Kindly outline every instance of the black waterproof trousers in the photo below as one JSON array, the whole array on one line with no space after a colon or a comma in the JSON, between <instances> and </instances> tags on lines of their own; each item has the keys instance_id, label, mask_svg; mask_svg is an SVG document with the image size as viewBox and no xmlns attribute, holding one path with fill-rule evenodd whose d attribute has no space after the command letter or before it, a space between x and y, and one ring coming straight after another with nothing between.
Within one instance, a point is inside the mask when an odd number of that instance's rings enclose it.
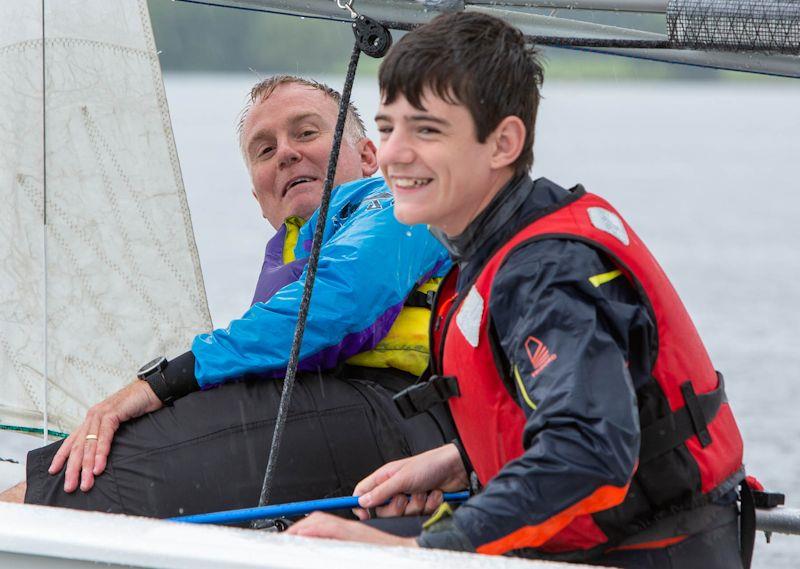
<instances>
[{"instance_id":1,"label":"black waterproof trousers","mask_svg":"<svg viewBox=\"0 0 800 569\"><path fill-rule=\"evenodd\" d=\"M89 492L64 493L64 472L51 476L46 471L61 442L30 452L27 463L27 503L164 518L168 517L257 506L283 383L275 380L252 380L226 384L211 390L192 393L165 408L122 425L115 436L106 469ZM300 374L295 386L270 500L273 504L351 494L357 482L387 462L442 445L455 437L455 430L444 406L408 420L402 418L393 404L392 395L415 380L412 376L395 370L345 366L336 373Z\"/></svg>"}]
</instances>

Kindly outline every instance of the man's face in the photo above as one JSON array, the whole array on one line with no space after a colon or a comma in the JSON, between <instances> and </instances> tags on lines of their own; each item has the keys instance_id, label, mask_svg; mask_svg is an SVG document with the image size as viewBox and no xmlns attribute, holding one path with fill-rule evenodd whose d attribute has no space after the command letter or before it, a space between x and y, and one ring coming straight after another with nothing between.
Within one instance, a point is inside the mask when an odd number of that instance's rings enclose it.
<instances>
[{"instance_id":1,"label":"man's face","mask_svg":"<svg viewBox=\"0 0 800 569\"><path fill-rule=\"evenodd\" d=\"M421 101L425 110L416 109L401 94L390 104L381 104L376 119L381 141L377 156L380 168L395 197L395 214L398 220L407 224L427 223L442 230L449 236L459 235L492 198L488 193L493 184L494 174L490 167L492 151L491 144L478 142L473 120L467 108L459 104L451 104L426 91Z\"/></svg>"},{"instance_id":2,"label":"man's face","mask_svg":"<svg viewBox=\"0 0 800 569\"><path fill-rule=\"evenodd\" d=\"M323 92L304 85L290 83L279 85L266 100L254 105L247 114L242 131L243 147L253 186L253 193L261 208L263 216L275 228L279 227L287 217L296 216L306 219L319 207L338 111L336 103ZM354 144L345 136L342 142L334 184L337 185L371 175L377 170L374 145L366 138Z\"/></svg>"}]
</instances>

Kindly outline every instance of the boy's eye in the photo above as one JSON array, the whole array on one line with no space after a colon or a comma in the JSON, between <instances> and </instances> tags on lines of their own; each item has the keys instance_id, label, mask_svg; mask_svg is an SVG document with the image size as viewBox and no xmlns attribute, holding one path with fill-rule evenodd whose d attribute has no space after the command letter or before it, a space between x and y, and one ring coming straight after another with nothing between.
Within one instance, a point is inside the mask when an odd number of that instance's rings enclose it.
<instances>
[{"instance_id":1,"label":"boy's eye","mask_svg":"<svg viewBox=\"0 0 800 569\"><path fill-rule=\"evenodd\" d=\"M436 128L428 126L421 126L423 127L419 127L418 132L421 134L436 134L440 132L440 130Z\"/></svg>"}]
</instances>

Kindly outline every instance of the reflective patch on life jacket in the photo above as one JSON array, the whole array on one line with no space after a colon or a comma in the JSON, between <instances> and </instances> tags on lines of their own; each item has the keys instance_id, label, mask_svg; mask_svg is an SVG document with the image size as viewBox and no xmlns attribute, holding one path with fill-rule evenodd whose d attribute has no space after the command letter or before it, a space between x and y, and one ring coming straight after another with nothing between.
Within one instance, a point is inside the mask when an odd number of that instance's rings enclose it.
<instances>
[{"instance_id":1,"label":"reflective patch on life jacket","mask_svg":"<svg viewBox=\"0 0 800 569\"><path fill-rule=\"evenodd\" d=\"M591 223L598 229L611 235L627 246L630 242L628 234L621 219L614 213L602 207L590 207L587 210Z\"/></svg>"},{"instance_id":2,"label":"reflective patch on life jacket","mask_svg":"<svg viewBox=\"0 0 800 569\"><path fill-rule=\"evenodd\" d=\"M456 323L459 329L469 344L474 348L478 347L480 335L480 327L485 305L483 298L477 290L475 286L472 286L460 309L456 318Z\"/></svg>"}]
</instances>

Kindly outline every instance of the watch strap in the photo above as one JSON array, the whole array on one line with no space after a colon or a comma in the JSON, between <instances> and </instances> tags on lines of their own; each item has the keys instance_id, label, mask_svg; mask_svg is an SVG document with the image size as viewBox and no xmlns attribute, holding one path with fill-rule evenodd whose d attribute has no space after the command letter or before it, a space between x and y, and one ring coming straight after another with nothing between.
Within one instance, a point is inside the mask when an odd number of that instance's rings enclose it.
<instances>
[{"instance_id":1,"label":"watch strap","mask_svg":"<svg viewBox=\"0 0 800 569\"><path fill-rule=\"evenodd\" d=\"M143 378L148 384L159 399L165 405L170 406L175 398L169 387L164 374L162 370L156 370Z\"/></svg>"}]
</instances>

